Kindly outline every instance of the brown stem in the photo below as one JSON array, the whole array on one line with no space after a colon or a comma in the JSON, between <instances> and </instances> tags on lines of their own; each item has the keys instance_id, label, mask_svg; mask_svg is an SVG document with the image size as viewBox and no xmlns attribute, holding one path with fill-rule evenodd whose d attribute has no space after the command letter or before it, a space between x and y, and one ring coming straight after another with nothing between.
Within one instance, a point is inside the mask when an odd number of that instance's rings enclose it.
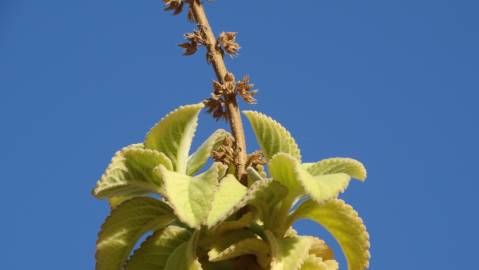
<instances>
[{"instance_id":1,"label":"brown stem","mask_svg":"<svg viewBox=\"0 0 479 270\"><path fill-rule=\"evenodd\" d=\"M205 47L206 46L208 54L208 59L210 60L215 72L217 78L220 83L225 83L225 77L228 72L222 54L217 47L217 40L210 26L206 15L202 5L199 0L191 0L189 3L199 29L206 41ZM246 144L243 125L242 123L240 111L235 94L226 99L228 118L235 141L239 152L238 153L237 176L241 182L246 183L246 169L245 167L247 159Z\"/></svg>"}]
</instances>

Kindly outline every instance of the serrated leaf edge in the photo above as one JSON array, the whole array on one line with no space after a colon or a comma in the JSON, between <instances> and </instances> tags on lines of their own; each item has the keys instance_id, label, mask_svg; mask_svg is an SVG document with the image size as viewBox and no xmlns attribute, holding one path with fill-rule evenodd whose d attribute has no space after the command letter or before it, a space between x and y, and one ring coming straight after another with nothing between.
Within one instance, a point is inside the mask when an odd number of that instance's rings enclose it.
<instances>
[{"instance_id":1,"label":"serrated leaf edge","mask_svg":"<svg viewBox=\"0 0 479 270\"><path fill-rule=\"evenodd\" d=\"M251 124L252 125L253 125L253 121L250 117L251 115L255 115L267 121L272 123L274 127L285 133L287 137L282 139L287 139L288 143L294 148L289 150L295 153L290 153L296 158L300 160L302 159L300 149L294 138L290 132L283 126L278 122L271 117L262 113L255 111L249 110L243 111L243 113L246 117L247 117ZM258 140L258 143L263 150L265 149L261 142ZM258 139L258 134L257 135L256 130L253 129L254 133ZM273 154L270 158L271 158L275 155Z\"/></svg>"},{"instance_id":2,"label":"serrated leaf edge","mask_svg":"<svg viewBox=\"0 0 479 270\"><path fill-rule=\"evenodd\" d=\"M369 249L370 249L370 241L369 234L365 225L362 219L354 208L341 199L335 199L327 202L330 203L335 203L337 207L342 209L346 211L347 215L354 221L352 224L358 228L358 230L362 232L360 236L361 244L363 251L361 255L363 263L360 269L349 269L352 270L361 270L369 268L369 263L371 256ZM298 213L299 207L295 212L294 211L288 219L288 224L293 224L297 220L303 218L310 219L306 217L301 217ZM323 225L319 223L321 226Z\"/></svg>"},{"instance_id":3,"label":"serrated leaf edge","mask_svg":"<svg viewBox=\"0 0 479 270\"><path fill-rule=\"evenodd\" d=\"M359 174L349 175L353 178L359 180L363 182L366 180L367 176L367 171L363 163L355 159L346 157L332 157L334 158L329 158L321 160L317 162L305 164L303 164L307 166L307 169L312 175L316 175L311 172L312 169L313 171L315 167L322 166L327 166L328 164L342 162L348 162L355 165L355 168L359 170ZM343 169L347 165L342 165Z\"/></svg>"},{"instance_id":4,"label":"serrated leaf edge","mask_svg":"<svg viewBox=\"0 0 479 270\"><path fill-rule=\"evenodd\" d=\"M92 191L92 195L97 198L101 199L108 197L99 195L107 189L116 188L116 187L125 186L124 184L113 185L107 188L100 188L101 183L103 183L111 172L115 169L115 165L125 159L125 153L130 151L139 152L144 152L151 153L157 155L162 155L162 159L163 158L170 163L167 164L172 168L172 164L170 159L164 154L155 150L151 149L143 148L143 144L139 143L137 144L133 144L125 147L115 153L106 169L100 178L97 182L95 187ZM137 182L136 185L141 186L146 189L159 192L160 191L159 187L152 185L140 183Z\"/></svg>"},{"instance_id":5,"label":"serrated leaf edge","mask_svg":"<svg viewBox=\"0 0 479 270\"><path fill-rule=\"evenodd\" d=\"M170 118L171 116L180 111L189 108L194 108L198 109L197 117L203 107L204 109L204 104L202 103L196 103L198 104L183 105L170 112L158 121L147 133L144 140L146 142L147 138L150 136L157 126L158 126L165 121L165 120ZM177 160L171 162L177 163L174 166L176 171L182 173L186 173L186 168L189 156L189 151L187 152L185 157L182 157L176 156ZM192 141L195 136L198 125L198 121L196 120L191 127L192 131L191 138ZM185 164L180 164L185 167L179 169L177 168L178 164L179 163L181 158L185 159L184 160ZM179 145L183 145L184 143L185 137L183 137L179 144ZM190 150L191 146L191 144L188 148L188 150ZM177 148L179 149L182 147L180 146Z\"/></svg>"},{"instance_id":6,"label":"serrated leaf edge","mask_svg":"<svg viewBox=\"0 0 479 270\"><path fill-rule=\"evenodd\" d=\"M143 199L149 200L152 202L161 202L161 201L148 197L137 197L132 199L131 199L124 202L117 207L113 208L108 216L104 221L101 226L99 231L97 234L96 248L95 255L95 270L99 270L99 257L98 259L99 254L99 250L98 248L100 244L101 235L104 231L106 224L108 224L109 220L112 219L116 212L123 210L119 207L123 204L128 203L134 200L138 200ZM151 230L155 230L154 226L151 226L156 223L152 221L143 226L144 229L136 235L137 239L147 232ZM170 224L174 221L173 213L171 208L165 208L166 212L171 212L172 216ZM125 265L129 254L125 254L123 260L124 260L123 265ZM134 245L134 243L131 247L130 252ZM165 227L170 225L168 223Z\"/></svg>"}]
</instances>

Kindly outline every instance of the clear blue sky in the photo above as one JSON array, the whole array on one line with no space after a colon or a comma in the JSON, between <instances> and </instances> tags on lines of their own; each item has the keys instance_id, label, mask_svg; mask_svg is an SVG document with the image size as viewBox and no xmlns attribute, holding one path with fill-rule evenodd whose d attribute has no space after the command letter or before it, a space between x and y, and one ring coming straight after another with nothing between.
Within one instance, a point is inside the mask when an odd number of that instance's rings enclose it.
<instances>
[{"instance_id":1,"label":"clear blue sky","mask_svg":"<svg viewBox=\"0 0 479 270\"><path fill-rule=\"evenodd\" d=\"M372 269L473 269L476 265L479 220L477 207L479 131L479 2L474 0L333 1L329 0L292 1L219 0L206 6L215 31L237 31L242 48L240 57L226 62L237 75L249 74L260 91L258 105L242 107L263 111L284 124L294 135L302 148L305 159L311 161L334 156L349 156L364 161L369 171L369 177L365 184L353 183L342 197L354 205L367 224L372 240ZM202 55L184 58L176 44L182 41L182 34L194 28L183 19L163 13L161 0L89 0L75 1L53 0L0 0L0 159L2 191L0 198L2 244L0 248L2 269L93 269L96 233L108 211L107 203L93 199L89 193L115 151L125 145L141 141L146 131L167 112L182 104L195 103L208 96L213 73ZM220 125L203 114L196 143ZM297 228L304 233L322 233L315 224L303 222ZM256 149L249 129L250 150Z\"/></svg>"}]
</instances>

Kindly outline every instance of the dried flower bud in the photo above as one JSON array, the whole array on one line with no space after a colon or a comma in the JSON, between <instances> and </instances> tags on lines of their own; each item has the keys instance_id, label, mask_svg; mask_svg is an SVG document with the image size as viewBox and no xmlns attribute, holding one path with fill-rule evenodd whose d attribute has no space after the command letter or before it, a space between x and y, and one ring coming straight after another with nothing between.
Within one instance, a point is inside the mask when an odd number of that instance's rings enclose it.
<instances>
[{"instance_id":1,"label":"dried flower bud","mask_svg":"<svg viewBox=\"0 0 479 270\"><path fill-rule=\"evenodd\" d=\"M184 55L191 55L195 53L200 45L204 45L204 40L199 31L193 31L195 32L185 34L184 36L187 41L188 39L188 42L179 44L180 47L184 48Z\"/></svg>"},{"instance_id":2,"label":"dried flower bud","mask_svg":"<svg viewBox=\"0 0 479 270\"><path fill-rule=\"evenodd\" d=\"M223 141L221 145L216 149L212 151L211 155L214 161L223 163L224 164L229 166L230 165L235 164L237 153L235 145L234 140L231 136L227 136Z\"/></svg>"},{"instance_id":3,"label":"dried flower bud","mask_svg":"<svg viewBox=\"0 0 479 270\"><path fill-rule=\"evenodd\" d=\"M187 56L190 55L194 54L198 49L198 44L194 42L185 42L187 43L182 43L178 45L180 47L184 49L184 53L183 54Z\"/></svg>"},{"instance_id":4,"label":"dried flower bud","mask_svg":"<svg viewBox=\"0 0 479 270\"><path fill-rule=\"evenodd\" d=\"M207 108L207 112L211 114L216 120L220 120L222 119L226 120L228 119L225 102L223 98L219 96L215 96L213 93L212 97L204 101L205 107Z\"/></svg>"},{"instance_id":5,"label":"dried flower bud","mask_svg":"<svg viewBox=\"0 0 479 270\"><path fill-rule=\"evenodd\" d=\"M185 39L189 40L190 42L194 42L200 44L205 44L205 42L200 32L196 30L197 31L191 32L193 33L188 33L184 35Z\"/></svg>"},{"instance_id":6,"label":"dried flower bud","mask_svg":"<svg viewBox=\"0 0 479 270\"><path fill-rule=\"evenodd\" d=\"M236 84L236 93L237 93L242 97L244 101L250 104L255 104L257 100L253 97L257 92L257 90L252 90L252 89L254 85L250 83L249 77L244 75L243 79Z\"/></svg>"},{"instance_id":7,"label":"dried flower bud","mask_svg":"<svg viewBox=\"0 0 479 270\"><path fill-rule=\"evenodd\" d=\"M248 156L246 164L246 167L250 167L250 166L256 169L257 169L259 165L263 165L266 164L266 161L262 152L260 151L256 151L248 155Z\"/></svg>"},{"instance_id":8,"label":"dried flower bud","mask_svg":"<svg viewBox=\"0 0 479 270\"><path fill-rule=\"evenodd\" d=\"M235 32L225 32L221 33L218 39L218 41L224 51L228 54L233 57L238 55L238 50L239 52L240 47L238 43L236 43L236 37L237 33Z\"/></svg>"},{"instance_id":9,"label":"dried flower bud","mask_svg":"<svg viewBox=\"0 0 479 270\"><path fill-rule=\"evenodd\" d=\"M225 75L224 80L225 78L225 82L234 82L235 80L235 78L233 74L229 72Z\"/></svg>"},{"instance_id":10,"label":"dried flower bud","mask_svg":"<svg viewBox=\"0 0 479 270\"><path fill-rule=\"evenodd\" d=\"M225 76L224 79L225 83L223 85L223 89L224 93L228 95L232 95L235 93L235 89L236 85L235 78L233 74L228 72Z\"/></svg>"},{"instance_id":11,"label":"dried flower bud","mask_svg":"<svg viewBox=\"0 0 479 270\"><path fill-rule=\"evenodd\" d=\"M182 12L184 6L184 2L181 0L163 0L164 4L165 2L165 6L164 10L167 11L173 10L173 15L177 15Z\"/></svg>"},{"instance_id":12,"label":"dried flower bud","mask_svg":"<svg viewBox=\"0 0 479 270\"><path fill-rule=\"evenodd\" d=\"M224 95L224 89L222 84L217 81L213 81L213 83L214 95L219 96L217 97Z\"/></svg>"}]
</instances>

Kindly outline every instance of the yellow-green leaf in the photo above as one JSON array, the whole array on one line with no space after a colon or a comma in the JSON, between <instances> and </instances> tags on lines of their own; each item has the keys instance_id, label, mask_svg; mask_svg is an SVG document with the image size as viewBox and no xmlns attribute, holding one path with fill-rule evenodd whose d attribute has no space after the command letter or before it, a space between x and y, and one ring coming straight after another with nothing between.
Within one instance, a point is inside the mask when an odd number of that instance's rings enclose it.
<instances>
[{"instance_id":1,"label":"yellow-green leaf","mask_svg":"<svg viewBox=\"0 0 479 270\"><path fill-rule=\"evenodd\" d=\"M312 239L309 237L291 237L281 238L277 239L272 233L268 231L267 234L268 240L271 246L272 254L271 270L298 270L309 255L309 251L312 245Z\"/></svg>"},{"instance_id":2,"label":"yellow-green leaf","mask_svg":"<svg viewBox=\"0 0 479 270\"><path fill-rule=\"evenodd\" d=\"M155 230L166 226L173 222L175 218L170 207L158 200L151 198L143 197L139 197L127 201L112 210L111 214L106 220L102 227L98 237L96 256L96 270L117 270L122 268L127 258L135 244L142 235L151 230Z\"/></svg>"},{"instance_id":3,"label":"yellow-green leaf","mask_svg":"<svg viewBox=\"0 0 479 270\"><path fill-rule=\"evenodd\" d=\"M363 164L355 159L347 158L328 158L315 163L302 164L312 175L320 175L340 173L344 173L349 175L351 177L363 181L367 178L367 172Z\"/></svg>"},{"instance_id":4,"label":"yellow-green leaf","mask_svg":"<svg viewBox=\"0 0 479 270\"><path fill-rule=\"evenodd\" d=\"M153 169L160 164L171 169L172 167L171 161L162 153L149 149L145 149L140 145L136 144L127 147L117 152L103 175L98 182L93 192L94 196L98 198L106 198L116 196L124 196L128 197L141 195L152 192L158 193L161 186L161 180L158 176L154 174Z\"/></svg>"},{"instance_id":5,"label":"yellow-green leaf","mask_svg":"<svg viewBox=\"0 0 479 270\"><path fill-rule=\"evenodd\" d=\"M247 169L248 177L250 185L248 186L251 186L251 184L257 181L265 180L260 174L257 170L251 167L248 167Z\"/></svg>"},{"instance_id":6,"label":"yellow-green leaf","mask_svg":"<svg viewBox=\"0 0 479 270\"><path fill-rule=\"evenodd\" d=\"M271 177L276 181L280 183L284 186L288 188L288 195L293 196L297 196L304 192L303 188L296 172L296 168L299 163L294 157L285 153L279 153L274 156L270 161L268 165Z\"/></svg>"},{"instance_id":7,"label":"yellow-green leaf","mask_svg":"<svg viewBox=\"0 0 479 270\"><path fill-rule=\"evenodd\" d=\"M219 129L210 136L189 158L187 164L187 174L192 175L199 171L207 162L210 156L212 151L223 141L225 137L229 136L228 132L222 129Z\"/></svg>"},{"instance_id":8,"label":"yellow-green leaf","mask_svg":"<svg viewBox=\"0 0 479 270\"><path fill-rule=\"evenodd\" d=\"M207 226L211 228L225 219L231 215L235 208L234 207L241 201L243 197L247 192L247 188L238 181L236 179L233 175L229 174L221 180L221 182L217 190L214 195L214 197L208 217L206 223Z\"/></svg>"},{"instance_id":9,"label":"yellow-green leaf","mask_svg":"<svg viewBox=\"0 0 479 270\"><path fill-rule=\"evenodd\" d=\"M301 219L310 219L320 224L334 236L340 245L347 260L349 270L363 270L368 268L370 255L369 250L370 245L369 240L369 236L363 222L354 209L343 201L335 199L327 202L323 204L319 204L311 200L305 202L291 215L288 223L291 224L296 220Z\"/></svg>"},{"instance_id":10,"label":"yellow-green leaf","mask_svg":"<svg viewBox=\"0 0 479 270\"><path fill-rule=\"evenodd\" d=\"M178 218L184 223L193 228L199 228L206 220L210 211L215 192L217 188L218 181L225 169L223 165L219 163L214 163L210 169L202 174L193 177L168 170L163 166L159 166L156 170L162 177L164 185L163 194L172 206Z\"/></svg>"},{"instance_id":11,"label":"yellow-green leaf","mask_svg":"<svg viewBox=\"0 0 479 270\"><path fill-rule=\"evenodd\" d=\"M126 265L126 270L153 270L164 269L168 259L175 249L190 239L191 233L182 227L174 226L173 225L157 231L145 240L142 244L140 248L136 250Z\"/></svg>"},{"instance_id":12,"label":"yellow-green leaf","mask_svg":"<svg viewBox=\"0 0 479 270\"><path fill-rule=\"evenodd\" d=\"M248 227L255 219L255 215L251 212L247 212L247 213L240 217L239 219L235 220L229 220L222 222L213 230L214 234L219 235L220 235L227 232L244 228Z\"/></svg>"},{"instance_id":13,"label":"yellow-green leaf","mask_svg":"<svg viewBox=\"0 0 479 270\"><path fill-rule=\"evenodd\" d=\"M108 200L109 206L110 204L111 209L115 208L121 204L122 203L132 198L131 196L116 196L114 197L110 197Z\"/></svg>"},{"instance_id":14,"label":"yellow-green leaf","mask_svg":"<svg viewBox=\"0 0 479 270\"><path fill-rule=\"evenodd\" d=\"M184 243L177 247L169 257L165 266L163 270L203 270L196 254L196 249L199 233L198 231L195 231L188 241Z\"/></svg>"},{"instance_id":15,"label":"yellow-green leaf","mask_svg":"<svg viewBox=\"0 0 479 270\"><path fill-rule=\"evenodd\" d=\"M246 205L251 205L257 211L259 216L264 223L266 227L274 226L278 226L278 224L275 224L277 213L276 209L278 205L286 196L288 192L284 186L277 182L266 180L261 180L253 183L250 187L247 193L244 197L242 201L238 205L238 209Z\"/></svg>"},{"instance_id":16,"label":"yellow-green leaf","mask_svg":"<svg viewBox=\"0 0 479 270\"><path fill-rule=\"evenodd\" d=\"M310 251L310 255L311 254L315 256L320 257L324 260L332 260L334 259L334 255L332 250L323 240L316 237L311 237L313 241Z\"/></svg>"},{"instance_id":17,"label":"yellow-green leaf","mask_svg":"<svg viewBox=\"0 0 479 270\"><path fill-rule=\"evenodd\" d=\"M268 259L271 255L270 248L267 242L257 238L249 238L234 244L223 250L212 249L208 252L209 260L213 262L223 261L239 257L245 255L253 255L257 257L258 262L263 262L268 261Z\"/></svg>"},{"instance_id":18,"label":"yellow-green leaf","mask_svg":"<svg viewBox=\"0 0 479 270\"><path fill-rule=\"evenodd\" d=\"M269 164L270 172L274 180L288 187L290 194L297 196L298 195L306 194L319 203L332 199L337 197L339 193L344 191L347 187L350 180L350 176L344 173L339 173L323 175L313 175L306 170L295 158L288 154L284 153L279 153L273 157Z\"/></svg>"},{"instance_id":19,"label":"yellow-green leaf","mask_svg":"<svg viewBox=\"0 0 479 270\"><path fill-rule=\"evenodd\" d=\"M251 230L245 227L243 228L239 228L235 230L230 230L219 233L215 231L208 231L207 236L202 239L201 246L206 248L210 250L214 249L218 251L224 250L229 247L243 240L256 237L255 233Z\"/></svg>"},{"instance_id":20,"label":"yellow-green leaf","mask_svg":"<svg viewBox=\"0 0 479 270\"><path fill-rule=\"evenodd\" d=\"M314 256L315 255L311 255L306 258L306 259L300 269L301 270L337 270L339 266L338 267L338 263L334 260L328 260L324 261L322 258Z\"/></svg>"},{"instance_id":21,"label":"yellow-green leaf","mask_svg":"<svg viewBox=\"0 0 479 270\"><path fill-rule=\"evenodd\" d=\"M269 160L276 154L281 152L290 154L297 159L301 161L301 156L299 148L291 134L286 129L273 119L261 113L253 111L245 111L243 112L248 119L255 133L257 140L265 156Z\"/></svg>"},{"instance_id":22,"label":"yellow-green leaf","mask_svg":"<svg viewBox=\"0 0 479 270\"><path fill-rule=\"evenodd\" d=\"M144 143L146 148L153 149L163 153L170 158L176 171L180 173L186 173L190 147L196 130L199 112L205 106L201 103L198 104L190 105L180 107L166 116L151 129L146 136Z\"/></svg>"}]
</instances>

